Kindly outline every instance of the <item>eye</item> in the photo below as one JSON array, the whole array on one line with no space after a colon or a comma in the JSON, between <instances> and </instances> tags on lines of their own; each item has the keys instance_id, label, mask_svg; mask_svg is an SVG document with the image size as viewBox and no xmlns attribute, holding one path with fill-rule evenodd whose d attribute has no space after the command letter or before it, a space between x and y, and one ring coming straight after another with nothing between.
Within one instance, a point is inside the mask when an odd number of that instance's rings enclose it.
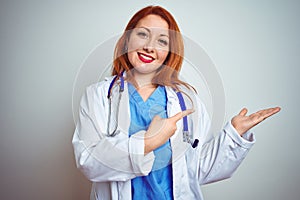
<instances>
[{"instance_id":1,"label":"eye","mask_svg":"<svg viewBox=\"0 0 300 200\"><path fill-rule=\"evenodd\" d=\"M162 46L168 46L169 43L168 42L166 39L158 39L158 43Z\"/></svg>"},{"instance_id":2,"label":"eye","mask_svg":"<svg viewBox=\"0 0 300 200\"><path fill-rule=\"evenodd\" d=\"M143 39L148 38L148 33L147 33L143 31L138 31L137 34L140 38L145 38Z\"/></svg>"}]
</instances>

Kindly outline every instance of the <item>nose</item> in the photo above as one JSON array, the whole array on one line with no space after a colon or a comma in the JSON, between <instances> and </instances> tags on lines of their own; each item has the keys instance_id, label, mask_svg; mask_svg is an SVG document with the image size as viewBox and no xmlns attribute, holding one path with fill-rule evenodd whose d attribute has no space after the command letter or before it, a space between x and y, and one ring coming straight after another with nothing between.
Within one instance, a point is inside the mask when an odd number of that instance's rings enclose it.
<instances>
[{"instance_id":1,"label":"nose","mask_svg":"<svg viewBox=\"0 0 300 200\"><path fill-rule=\"evenodd\" d=\"M149 53L150 53L154 52L154 48L155 50L154 45L154 41L151 39L149 39L145 44L143 48L143 50L144 50Z\"/></svg>"}]
</instances>

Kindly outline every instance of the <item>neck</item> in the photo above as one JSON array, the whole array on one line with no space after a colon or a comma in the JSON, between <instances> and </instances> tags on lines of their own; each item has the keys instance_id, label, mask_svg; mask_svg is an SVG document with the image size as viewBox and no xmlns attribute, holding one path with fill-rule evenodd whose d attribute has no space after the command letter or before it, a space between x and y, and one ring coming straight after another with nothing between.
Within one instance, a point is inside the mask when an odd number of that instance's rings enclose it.
<instances>
[{"instance_id":1,"label":"neck","mask_svg":"<svg viewBox=\"0 0 300 200\"><path fill-rule=\"evenodd\" d=\"M147 74L139 73L136 71L134 71L133 75L135 80L138 85L138 88L140 88L152 86L154 87L154 86L152 82L153 77L154 77L156 72L151 73Z\"/></svg>"}]
</instances>

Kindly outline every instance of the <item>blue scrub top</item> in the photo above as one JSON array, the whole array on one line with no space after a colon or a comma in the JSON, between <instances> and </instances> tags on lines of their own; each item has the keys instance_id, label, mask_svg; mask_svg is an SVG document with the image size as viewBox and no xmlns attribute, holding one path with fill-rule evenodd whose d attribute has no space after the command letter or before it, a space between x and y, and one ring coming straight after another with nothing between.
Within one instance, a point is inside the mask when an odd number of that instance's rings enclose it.
<instances>
[{"instance_id":1,"label":"blue scrub top","mask_svg":"<svg viewBox=\"0 0 300 200\"><path fill-rule=\"evenodd\" d=\"M147 176L143 176L137 177L131 180L132 190L132 199L135 200L151 200L155 199L164 200L173 200L172 179L172 167L171 163L172 153L171 149L170 140L163 145L156 149L154 151L155 158L152 170ZM167 100L165 88L164 86L158 86L154 92L151 95L145 102L132 84L128 83L129 101L130 107L131 121L129 129L129 137L133 134L141 130L147 130L151 122L152 118L156 115L158 115L162 118L167 118L167 114L166 110Z\"/></svg>"}]
</instances>

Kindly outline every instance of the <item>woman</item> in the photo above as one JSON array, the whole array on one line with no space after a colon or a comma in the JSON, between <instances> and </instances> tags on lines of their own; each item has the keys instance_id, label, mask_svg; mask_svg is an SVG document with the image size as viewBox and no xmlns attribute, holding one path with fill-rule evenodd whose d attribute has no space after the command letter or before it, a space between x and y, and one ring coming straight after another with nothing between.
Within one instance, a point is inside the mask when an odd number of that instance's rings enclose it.
<instances>
[{"instance_id":1,"label":"woman","mask_svg":"<svg viewBox=\"0 0 300 200\"><path fill-rule=\"evenodd\" d=\"M158 6L148 6L135 14L129 22L115 49L112 77L88 87L81 100L79 121L74 134L73 143L77 166L93 184L90 199L203 199L200 189L200 185L229 178L244 158L255 141L254 136L248 130L268 117L278 112L279 107L262 110L248 116L245 108L229 122L225 126L216 137L212 138L208 136L210 125L210 120L203 104L193 88L178 78L178 73L181 68L183 57L183 41L177 23L169 12ZM186 109L184 103L192 102L191 109ZM190 126L190 133L186 131L186 126ZM181 133L184 132L184 141Z\"/></svg>"}]
</instances>

